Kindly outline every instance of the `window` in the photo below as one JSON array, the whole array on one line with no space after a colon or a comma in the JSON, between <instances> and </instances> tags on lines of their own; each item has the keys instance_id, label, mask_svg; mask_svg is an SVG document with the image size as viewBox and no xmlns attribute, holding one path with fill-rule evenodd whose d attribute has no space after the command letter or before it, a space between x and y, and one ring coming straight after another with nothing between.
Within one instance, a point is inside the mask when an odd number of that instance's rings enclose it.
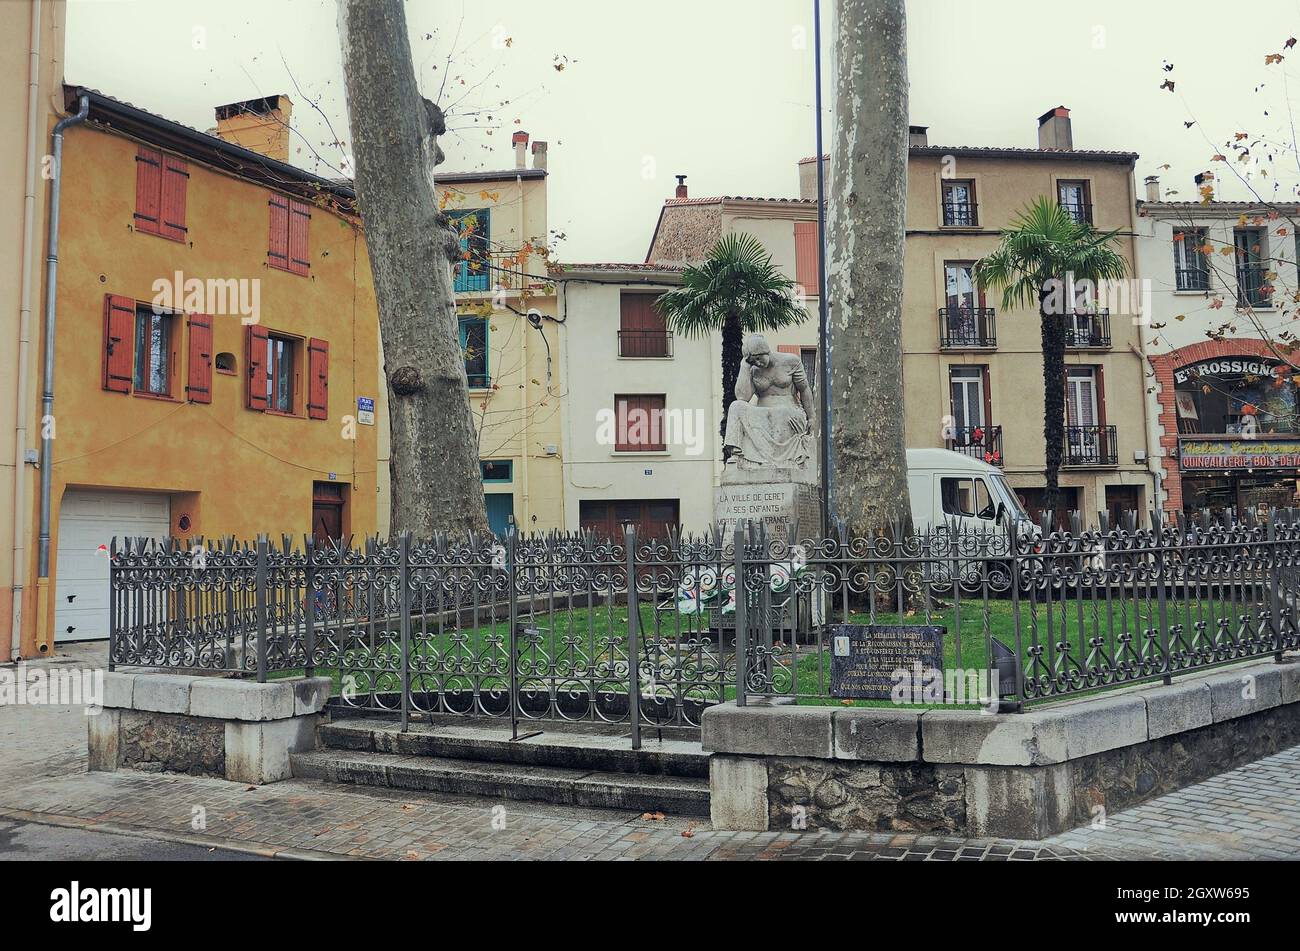
<instances>
[{"instance_id":1,"label":"window","mask_svg":"<svg viewBox=\"0 0 1300 951\"><path fill-rule=\"evenodd\" d=\"M803 365L806 378L811 389L816 392L821 382L819 377L817 358L818 350L814 347L803 347L798 350Z\"/></svg>"},{"instance_id":2,"label":"window","mask_svg":"<svg viewBox=\"0 0 1300 951\"><path fill-rule=\"evenodd\" d=\"M291 339L271 334L268 339L266 370L266 397L268 411L290 414L294 412L294 354L295 342Z\"/></svg>"},{"instance_id":3,"label":"window","mask_svg":"<svg viewBox=\"0 0 1300 951\"><path fill-rule=\"evenodd\" d=\"M1235 257L1237 272L1239 306L1250 308L1269 308L1272 289L1268 284L1266 275L1268 254L1266 230L1262 228L1235 228L1234 234Z\"/></svg>"},{"instance_id":4,"label":"window","mask_svg":"<svg viewBox=\"0 0 1300 951\"><path fill-rule=\"evenodd\" d=\"M135 330L133 388L135 392L158 396L170 396L173 364L173 341L174 315L154 312L151 306L141 306L136 311Z\"/></svg>"},{"instance_id":5,"label":"window","mask_svg":"<svg viewBox=\"0 0 1300 951\"><path fill-rule=\"evenodd\" d=\"M1067 422L1070 427L1092 427L1099 423L1099 409L1096 367L1070 367L1067 373Z\"/></svg>"},{"instance_id":6,"label":"window","mask_svg":"<svg viewBox=\"0 0 1300 951\"><path fill-rule=\"evenodd\" d=\"M959 517L977 517L991 520L996 514L996 505L985 482L977 478L942 478L941 483L941 500L944 514Z\"/></svg>"},{"instance_id":7,"label":"window","mask_svg":"<svg viewBox=\"0 0 1300 951\"><path fill-rule=\"evenodd\" d=\"M1093 212L1090 197L1090 184L1086 181L1080 181L1062 180L1057 183L1058 197L1058 203L1076 222L1091 224L1093 220Z\"/></svg>"},{"instance_id":8,"label":"window","mask_svg":"<svg viewBox=\"0 0 1300 951\"><path fill-rule=\"evenodd\" d=\"M217 372L227 375L235 375L237 372L237 363L235 355L230 352L221 352L216 355L215 362L215 367Z\"/></svg>"},{"instance_id":9,"label":"window","mask_svg":"<svg viewBox=\"0 0 1300 951\"><path fill-rule=\"evenodd\" d=\"M940 313L941 348L993 347L997 344L992 311L986 308L983 291L976 283L974 262L944 262L945 306Z\"/></svg>"},{"instance_id":10,"label":"window","mask_svg":"<svg viewBox=\"0 0 1300 951\"><path fill-rule=\"evenodd\" d=\"M942 182L943 225L948 226L957 226L974 227L978 225L978 219L975 192L975 182L971 180L952 180Z\"/></svg>"},{"instance_id":11,"label":"window","mask_svg":"<svg viewBox=\"0 0 1300 951\"><path fill-rule=\"evenodd\" d=\"M1202 228L1184 228L1173 230L1173 245L1176 289L1180 291L1205 291L1209 289L1209 271L1206 257L1203 249L1206 241L1206 230Z\"/></svg>"},{"instance_id":12,"label":"window","mask_svg":"<svg viewBox=\"0 0 1300 951\"><path fill-rule=\"evenodd\" d=\"M615 397L616 435L616 452L661 452L667 450L664 431L664 418L666 399L665 395L620 395Z\"/></svg>"},{"instance_id":13,"label":"window","mask_svg":"<svg viewBox=\"0 0 1300 951\"><path fill-rule=\"evenodd\" d=\"M487 483L509 483L513 481L513 462L509 460L485 460L480 462L482 482Z\"/></svg>"},{"instance_id":14,"label":"window","mask_svg":"<svg viewBox=\"0 0 1300 951\"><path fill-rule=\"evenodd\" d=\"M668 331L664 317L656 308L657 294L625 293L620 294L619 356L635 358L663 358L672 356L673 335Z\"/></svg>"},{"instance_id":15,"label":"window","mask_svg":"<svg viewBox=\"0 0 1300 951\"><path fill-rule=\"evenodd\" d=\"M817 222L795 222L796 282L802 289L803 295L808 298L817 298L820 294L820 243Z\"/></svg>"},{"instance_id":16,"label":"window","mask_svg":"<svg viewBox=\"0 0 1300 951\"><path fill-rule=\"evenodd\" d=\"M246 406L255 411L289 415L301 415L305 404L307 418L326 419L328 414L329 343L316 339L306 340L272 331L259 324L246 327Z\"/></svg>"},{"instance_id":17,"label":"window","mask_svg":"<svg viewBox=\"0 0 1300 951\"><path fill-rule=\"evenodd\" d=\"M986 401L985 378L986 368L982 366L962 366L950 368L950 391L954 421L959 436L986 424Z\"/></svg>"},{"instance_id":18,"label":"window","mask_svg":"<svg viewBox=\"0 0 1300 951\"><path fill-rule=\"evenodd\" d=\"M493 286L490 258L491 234L489 209L467 209L447 212L448 220L459 235L461 252L460 259L453 267L454 289L456 293L486 292L491 290Z\"/></svg>"},{"instance_id":19,"label":"window","mask_svg":"<svg viewBox=\"0 0 1300 951\"><path fill-rule=\"evenodd\" d=\"M310 274L309 240L310 204L278 195L273 195L268 203L270 208L270 227L268 263L271 267L304 276Z\"/></svg>"},{"instance_id":20,"label":"window","mask_svg":"<svg viewBox=\"0 0 1300 951\"><path fill-rule=\"evenodd\" d=\"M157 150L139 147L136 157L136 207L132 224L136 231L156 235L179 242L186 241L186 194L189 175L186 162Z\"/></svg>"},{"instance_id":21,"label":"window","mask_svg":"<svg viewBox=\"0 0 1300 951\"><path fill-rule=\"evenodd\" d=\"M484 318L462 317L459 322L460 343L464 356L465 369L469 387L473 389L485 389L491 386L491 379L489 370L488 321Z\"/></svg>"},{"instance_id":22,"label":"window","mask_svg":"<svg viewBox=\"0 0 1300 951\"><path fill-rule=\"evenodd\" d=\"M974 264L970 262L945 262L945 283L947 306L951 309L973 310L983 306L983 296L976 283L974 273Z\"/></svg>"},{"instance_id":23,"label":"window","mask_svg":"<svg viewBox=\"0 0 1300 951\"><path fill-rule=\"evenodd\" d=\"M1176 409L1179 433L1184 435L1201 434L1246 436L1272 434L1291 434L1300 431L1300 388L1293 381L1292 371L1286 363L1263 357L1233 356L1215 358L1177 369L1174 376Z\"/></svg>"}]
</instances>

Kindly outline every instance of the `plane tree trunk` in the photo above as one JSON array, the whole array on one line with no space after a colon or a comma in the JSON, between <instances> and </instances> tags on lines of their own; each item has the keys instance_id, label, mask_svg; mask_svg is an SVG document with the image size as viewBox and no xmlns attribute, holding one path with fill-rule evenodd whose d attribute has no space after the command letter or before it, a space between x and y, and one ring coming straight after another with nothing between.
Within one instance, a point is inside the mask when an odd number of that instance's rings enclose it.
<instances>
[{"instance_id":1,"label":"plane tree trunk","mask_svg":"<svg viewBox=\"0 0 1300 951\"><path fill-rule=\"evenodd\" d=\"M459 253L456 238L435 200L433 169L443 158L436 136L446 131L441 110L418 93L402 0L339 0L339 20L356 185L378 305L391 434L391 533L421 535L488 529L463 354L460 345L450 261Z\"/></svg>"},{"instance_id":2,"label":"plane tree trunk","mask_svg":"<svg viewBox=\"0 0 1300 951\"><path fill-rule=\"evenodd\" d=\"M834 33L834 125L828 210L828 284L831 385L831 433L834 511L856 531L874 534L896 523L910 526L904 419L901 329L908 148L908 89L904 0L837 0Z\"/></svg>"}]
</instances>

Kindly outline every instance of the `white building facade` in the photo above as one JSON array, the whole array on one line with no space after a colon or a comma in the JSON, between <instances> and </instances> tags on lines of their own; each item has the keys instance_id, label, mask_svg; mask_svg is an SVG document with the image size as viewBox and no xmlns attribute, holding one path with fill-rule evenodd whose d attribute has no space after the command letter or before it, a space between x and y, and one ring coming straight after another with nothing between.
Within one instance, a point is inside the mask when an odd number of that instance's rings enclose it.
<instances>
[{"instance_id":1,"label":"white building facade","mask_svg":"<svg viewBox=\"0 0 1300 951\"><path fill-rule=\"evenodd\" d=\"M1147 199L1137 205L1137 272L1150 285L1150 318L1143 327L1144 347L1152 371L1147 393L1150 440L1162 469L1162 506L1170 513L1234 508L1243 511L1296 504L1300 462L1300 371L1292 354L1300 279L1296 267L1296 222L1300 220L1300 205L1267 205L1262 203L1161 201L1159 181L1148 178Z\"/></svg>"}]
</instances>

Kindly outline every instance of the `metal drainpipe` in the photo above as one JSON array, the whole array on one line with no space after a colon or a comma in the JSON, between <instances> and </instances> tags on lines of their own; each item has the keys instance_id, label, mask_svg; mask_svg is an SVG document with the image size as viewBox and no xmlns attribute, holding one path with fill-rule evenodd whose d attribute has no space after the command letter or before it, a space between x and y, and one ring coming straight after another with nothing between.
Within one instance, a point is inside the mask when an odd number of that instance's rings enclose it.
<instances>
[{"instance_id":1,"label":"metal drainpipe","mask_svg":"<svg viewBox=\"0 0 1300 951\"><path fill-rule=\"evenodd\" d=\"M59 224L62 175L61 164L64 130L83 121L88 117L89 97L84 94L79 97L79 107L76 114L64 117L57 122L52 133L53 175L49 214L46 268L45 317L43 332L44 360L42 406L42 437L40 459L40 511L37 578L42 603L38 607L38 617L44 618L46 614L45 598L49 574L52 455L52 441L47 423L53 414L55 357L55 336ZM37 632L38 642L44 635L43 624Z\"/></svg>"},{"instance_id":2,"label":"metal drainpipe","mask_svg":"<svg viewBox=\"0 0 1300 951\"><path fill-rule=\"evenodd\" d=\"M18 661L21 651L22 613L28 567L27 538L26 461L29 372L33 255L36 238L35 233L38 152L40 109L39 97L41 68L41 32L43 11L41 0L31 0L32 19L29 46L28 124L25 145L26 165L21 266L20 309L16 372L14 461L12 578L11 635L8 659Z\"/></svg>"}]
</instances>

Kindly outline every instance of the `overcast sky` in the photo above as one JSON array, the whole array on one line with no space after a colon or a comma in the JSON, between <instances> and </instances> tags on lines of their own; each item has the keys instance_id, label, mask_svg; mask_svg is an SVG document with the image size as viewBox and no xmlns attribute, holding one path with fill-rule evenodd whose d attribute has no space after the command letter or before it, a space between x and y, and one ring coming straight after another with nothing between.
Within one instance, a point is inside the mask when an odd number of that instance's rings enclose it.
<instances>
[{"instance_id":1,"label":"overcast sky","mask_svg":"<svg viewBox=\"0 0 1300 951\"><path fill-rule=\"evenodd\" d=\"M425 94L450 108L454 133L443 140L450 170L513 167L510 134L518 128L550 143L550 228L565 235L557 254L564 261L641 261L663 198L673 192L675 174L687 174L692 195L795 196L798 159L815 153L811 0L656 0L652 3L591 0L408 0L407 12L418 79ZM1256 0L1240 5L1204 0L1096 0L1075 4L1041 0L908 0L912 123L929 126L931 145L1036 146L1036 116L1062 103L1073 111L1075 147L1136 151L1139 177L1158 174L1184 198L1195 198L1191 180L1237 131L1294 143L1287 86L1294 85L1300 111L1300 47L1284 49L1285 40L1300 33L1299 0ZM304 101L310 97L346 139L335 0L69 0L67 78L198 128L210 129L215 105L283 91L295 100L295 164L315 168L313 150L338 165L324 122ZM1260 193L1292 195L1300 176L1290 148L1277 157L1275 175L1254 178ZM1245 187L1228 179L1224 197L1246 198ZM825 0L825 42L829 50L832 0ZM1287 54L1281 65L1264 65L1270 52Z\"/></svg>"}]
</instances>

